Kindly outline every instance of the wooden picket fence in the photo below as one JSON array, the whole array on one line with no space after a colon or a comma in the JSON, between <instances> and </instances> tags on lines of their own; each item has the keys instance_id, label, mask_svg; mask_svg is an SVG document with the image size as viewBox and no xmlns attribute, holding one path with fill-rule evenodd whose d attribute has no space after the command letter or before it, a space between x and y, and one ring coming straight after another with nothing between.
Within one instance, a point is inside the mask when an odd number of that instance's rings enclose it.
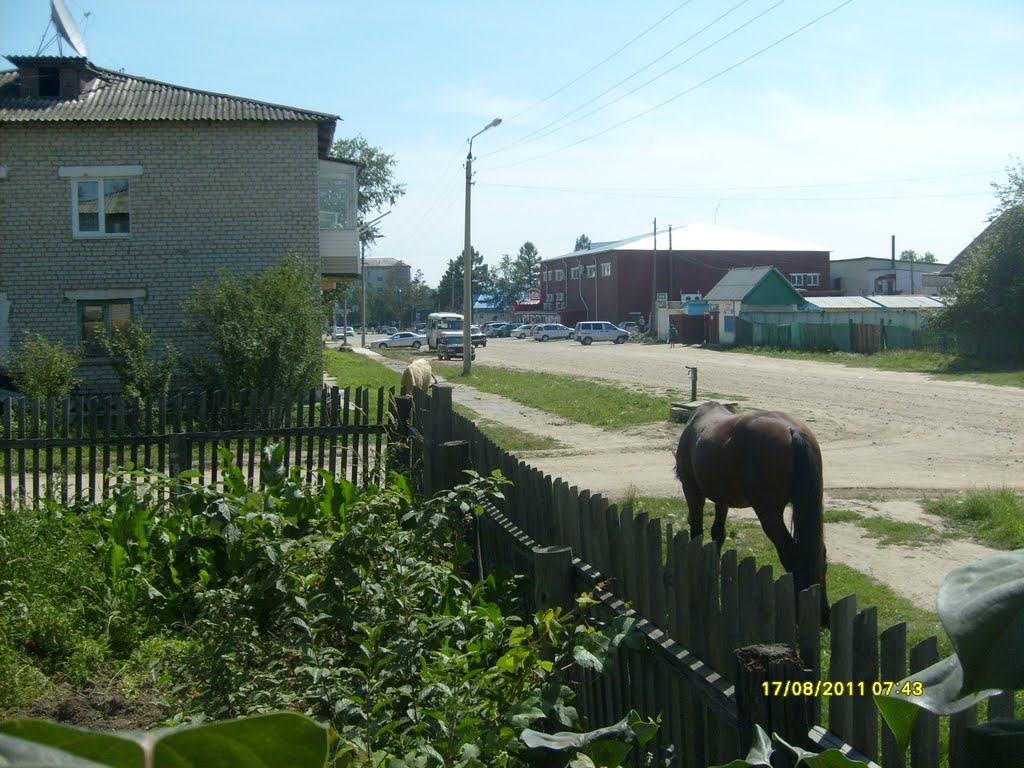
<instances>
[{"instance_id":1,"label":"wooden picket fence","mask_svg":"<svg viewBox=\"0 0 1024 768\"><path fill-rule=\"evenodd\" d=\"M584 675L580 682L579 709L588 727L609 725L634 709L647 716L662 716L656 749L674 754L673 765L691 767L726 762L741 756L749 735L741 732L736 690L736 650L756 644L782 643L796 652L806 669L806 679L832 681L845 695L810 698L810 739L821 748L837 748L872 765L878 760L887 768L934 768L940 764L940 718L924 712L918 718L907 755L900 752L871 695L883 681L897 681L940 660L935 636L908 647L905 622L879 631L876 607L858 609L856 595L847 596L832 605L828 647L822 646L818 587L802 592L796 602L791 574L774 575L770 565L758 568L753 558L739 560L734 549L719 554L715 544L693 539L660 520L620 510L603 497L544 474L496 446L473 422L451 411L451 392L435 385L432 399L420 398L415 411L425 435L424 453L428 456L445 448L450 461L434 469L434 490L444 486L437 473L453 480L458 453L449 448L463 442L467 464L483 475L498 470L513 483L480 524L482 558L487 568L504 566L523 574L539 574L538 557L547 562L550 548L567 547L572 568L555 569L566 585L545 584L543 592L593 592L601 618L623 613L638 618L649 652L624 651L611 675ZM1016 716L1013 691L948 719L949 767L968 767L967 728L976 722ZM783 723L792 704L777 697L766 705Z\"/></svg>"},{"instance_id":2,"label":"wooden picket fence","mask_svg":"<svg viewBox=\"0 0 1024 768\"><path fill-rule=\"evenodd\" d=\"M325 470L350 477L353 482L366 482L382 456L392 393L384 389L324 387L301 392L188 392L145 401L116 397L99 397L44 401L13 398L3 403L0 440L3 498L7 503L49 495L66 503L71 499L95 501L108 493L112 471L129 465L177 476L191 470L196 482L215 483L222 481L220 449L230 450L233 462L251 483L259 484L260 453L271 443L284 442L286 465Z\"/></svg>"}]
</instances>

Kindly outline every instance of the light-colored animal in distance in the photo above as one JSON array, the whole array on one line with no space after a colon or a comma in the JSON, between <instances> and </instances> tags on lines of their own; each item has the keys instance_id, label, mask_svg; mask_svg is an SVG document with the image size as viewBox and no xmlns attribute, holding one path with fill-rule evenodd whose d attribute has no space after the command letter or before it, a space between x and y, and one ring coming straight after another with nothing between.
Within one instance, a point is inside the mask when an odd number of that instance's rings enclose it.
<instances>
[{"instance_id":1,"label":"light-colored animal in distance","mask_svg":"<svg viewBox=\"0 0 1024 768\"><path fill-rule=\"evenodd\" d=\"M432 373L431 367L429 361L424 358L417 358L408 365L404 371L402 377L401 389L403 394L411 394L413 389L418 388L426 392L433 383L437 383L437 379Z\"/></svg>"}]
</instances>

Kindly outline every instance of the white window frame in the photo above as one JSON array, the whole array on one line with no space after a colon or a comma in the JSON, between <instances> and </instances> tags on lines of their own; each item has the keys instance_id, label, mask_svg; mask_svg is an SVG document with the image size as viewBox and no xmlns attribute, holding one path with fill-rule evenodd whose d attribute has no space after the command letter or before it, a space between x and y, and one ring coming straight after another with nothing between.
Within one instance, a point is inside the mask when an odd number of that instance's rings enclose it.
<instances>
[{"instance_id":1,"label":"white window frame","mask_svg":"<svg viewBox=\"0 0 1024 768\"><path fill-rule=\"evenodd\" d=\"M807 287L820 287L820 273L807 273Z\"/></svg>"},{"instance_id":2,"label":"white window frame","mask_svg":"<svg viewBox=\"0 0 1024 768\"><path fill-rule=\"evenodd\" d=\"M58 168L58 177L69 179L71 184L71 220L73 237L77 239L121 239L130 238L134 227L131 197L133 184L131 180L142 175L142 165L122 165L120 166L62 166ZM102 191L103 182L115 180L125 181L128 185L128 210L129 232L105 232L105 197ZM97 213L99 230L95 231L82 231L79 227L79 203L78 198L80 182L96 182L100 188L97 197Z\"/></svg>"},{"instance_id":3,"label":"white window frame","mask_svg":"<svg viewBox=\"0 0 1024 768\"><path fill-rule=\"evenodd\" d=\"M804 273L791 273L790 277L790 281L793 286L798 287L802 287L804 284Z\"/></svg>"},{"instance_id":4,"label":"white window frame","mask_svg":"<svg viewBox=\"0 0 1024 768\"><path fill-rule=\"evenodd\" d=\"M581 272L581 266L575 266L570 269L570 279L579 279Z\"/></svg>"},{"instance_id":5,"label":"white window frame","mask_svg":"<svg viewBox=\"0 0 1024 768\"><path fill-rule=\"evenodd\" d=\"M555 281L561 282L565 280L565 273L564 269L556 269L555 272Z\"/></svg>"},{"instance_id":6,"label":"white window frame","mask_svg":"<svg viewBox=\"0 0 1024 768\"><path fill-rule=\"evenodd\" d=\"M587 265L586 270L586 274L587 278L596 278L596 265Z\"/></svg>"},{"instance_id":7,"label":"white window frame","mask_svg":"<svg viewBox=\"0 0 1024 768\"><path fill-rule=\"evenodd\" d=\"M611 262L605 262L601 264L601 271L602 277L611 277Z\"/></svg>"}]
</instances>

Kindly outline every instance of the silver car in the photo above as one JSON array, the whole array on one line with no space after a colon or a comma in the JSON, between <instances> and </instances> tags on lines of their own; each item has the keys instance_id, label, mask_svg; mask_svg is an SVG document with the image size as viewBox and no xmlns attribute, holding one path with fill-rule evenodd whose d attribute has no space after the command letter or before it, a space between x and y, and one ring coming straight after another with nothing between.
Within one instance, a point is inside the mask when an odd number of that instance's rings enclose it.
<instances>
[{"instance_id":1,"label":"silver car","mask_svg":"<svg viewBox=\"0 0 1024 768\"><path fill-rule=\"evenodd\" d=\"M426 336L408 331L394 333L386 338L372 342L369 346L381 348L410 347L414 349L418 349L427 342Z\"/></svg>"},{"instance_id":2,"label":"silver car","mask_svg":"<svg viewBox=\"0 0 1024 768\"><path fill-rule=\"evenodd\" d=\"M540 341L547 341L551 339L574 339L575 333L573 329L558 323L548 323L535 326L532 334L534 339Z\"/></svg>"}]
</instances>

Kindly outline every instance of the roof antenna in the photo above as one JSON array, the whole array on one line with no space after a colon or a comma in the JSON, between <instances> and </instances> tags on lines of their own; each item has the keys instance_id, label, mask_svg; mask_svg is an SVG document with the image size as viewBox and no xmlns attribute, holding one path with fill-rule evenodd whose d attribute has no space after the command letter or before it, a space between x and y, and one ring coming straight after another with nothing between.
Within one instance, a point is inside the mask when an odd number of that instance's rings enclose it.
<instances>
[{"instance_id":1,"label":"roof antenna","mask_svg":"<svg viewBox=\"0 0 1024 768\"><path fill-rule=\"evenodd\" d=\"M63 47L61 39L67 42L74 51L81 57L87 57L86 46L78 27L66 6L64 0L51 0L51 18L43 35L43 39L36 54L38 57L56 38L59 51L63 56ZM46 36L49 31L51 23L57 33L47 41ZM91 13L87 12L84 16L88 17Z\"/></svg>"}]
</instances>

